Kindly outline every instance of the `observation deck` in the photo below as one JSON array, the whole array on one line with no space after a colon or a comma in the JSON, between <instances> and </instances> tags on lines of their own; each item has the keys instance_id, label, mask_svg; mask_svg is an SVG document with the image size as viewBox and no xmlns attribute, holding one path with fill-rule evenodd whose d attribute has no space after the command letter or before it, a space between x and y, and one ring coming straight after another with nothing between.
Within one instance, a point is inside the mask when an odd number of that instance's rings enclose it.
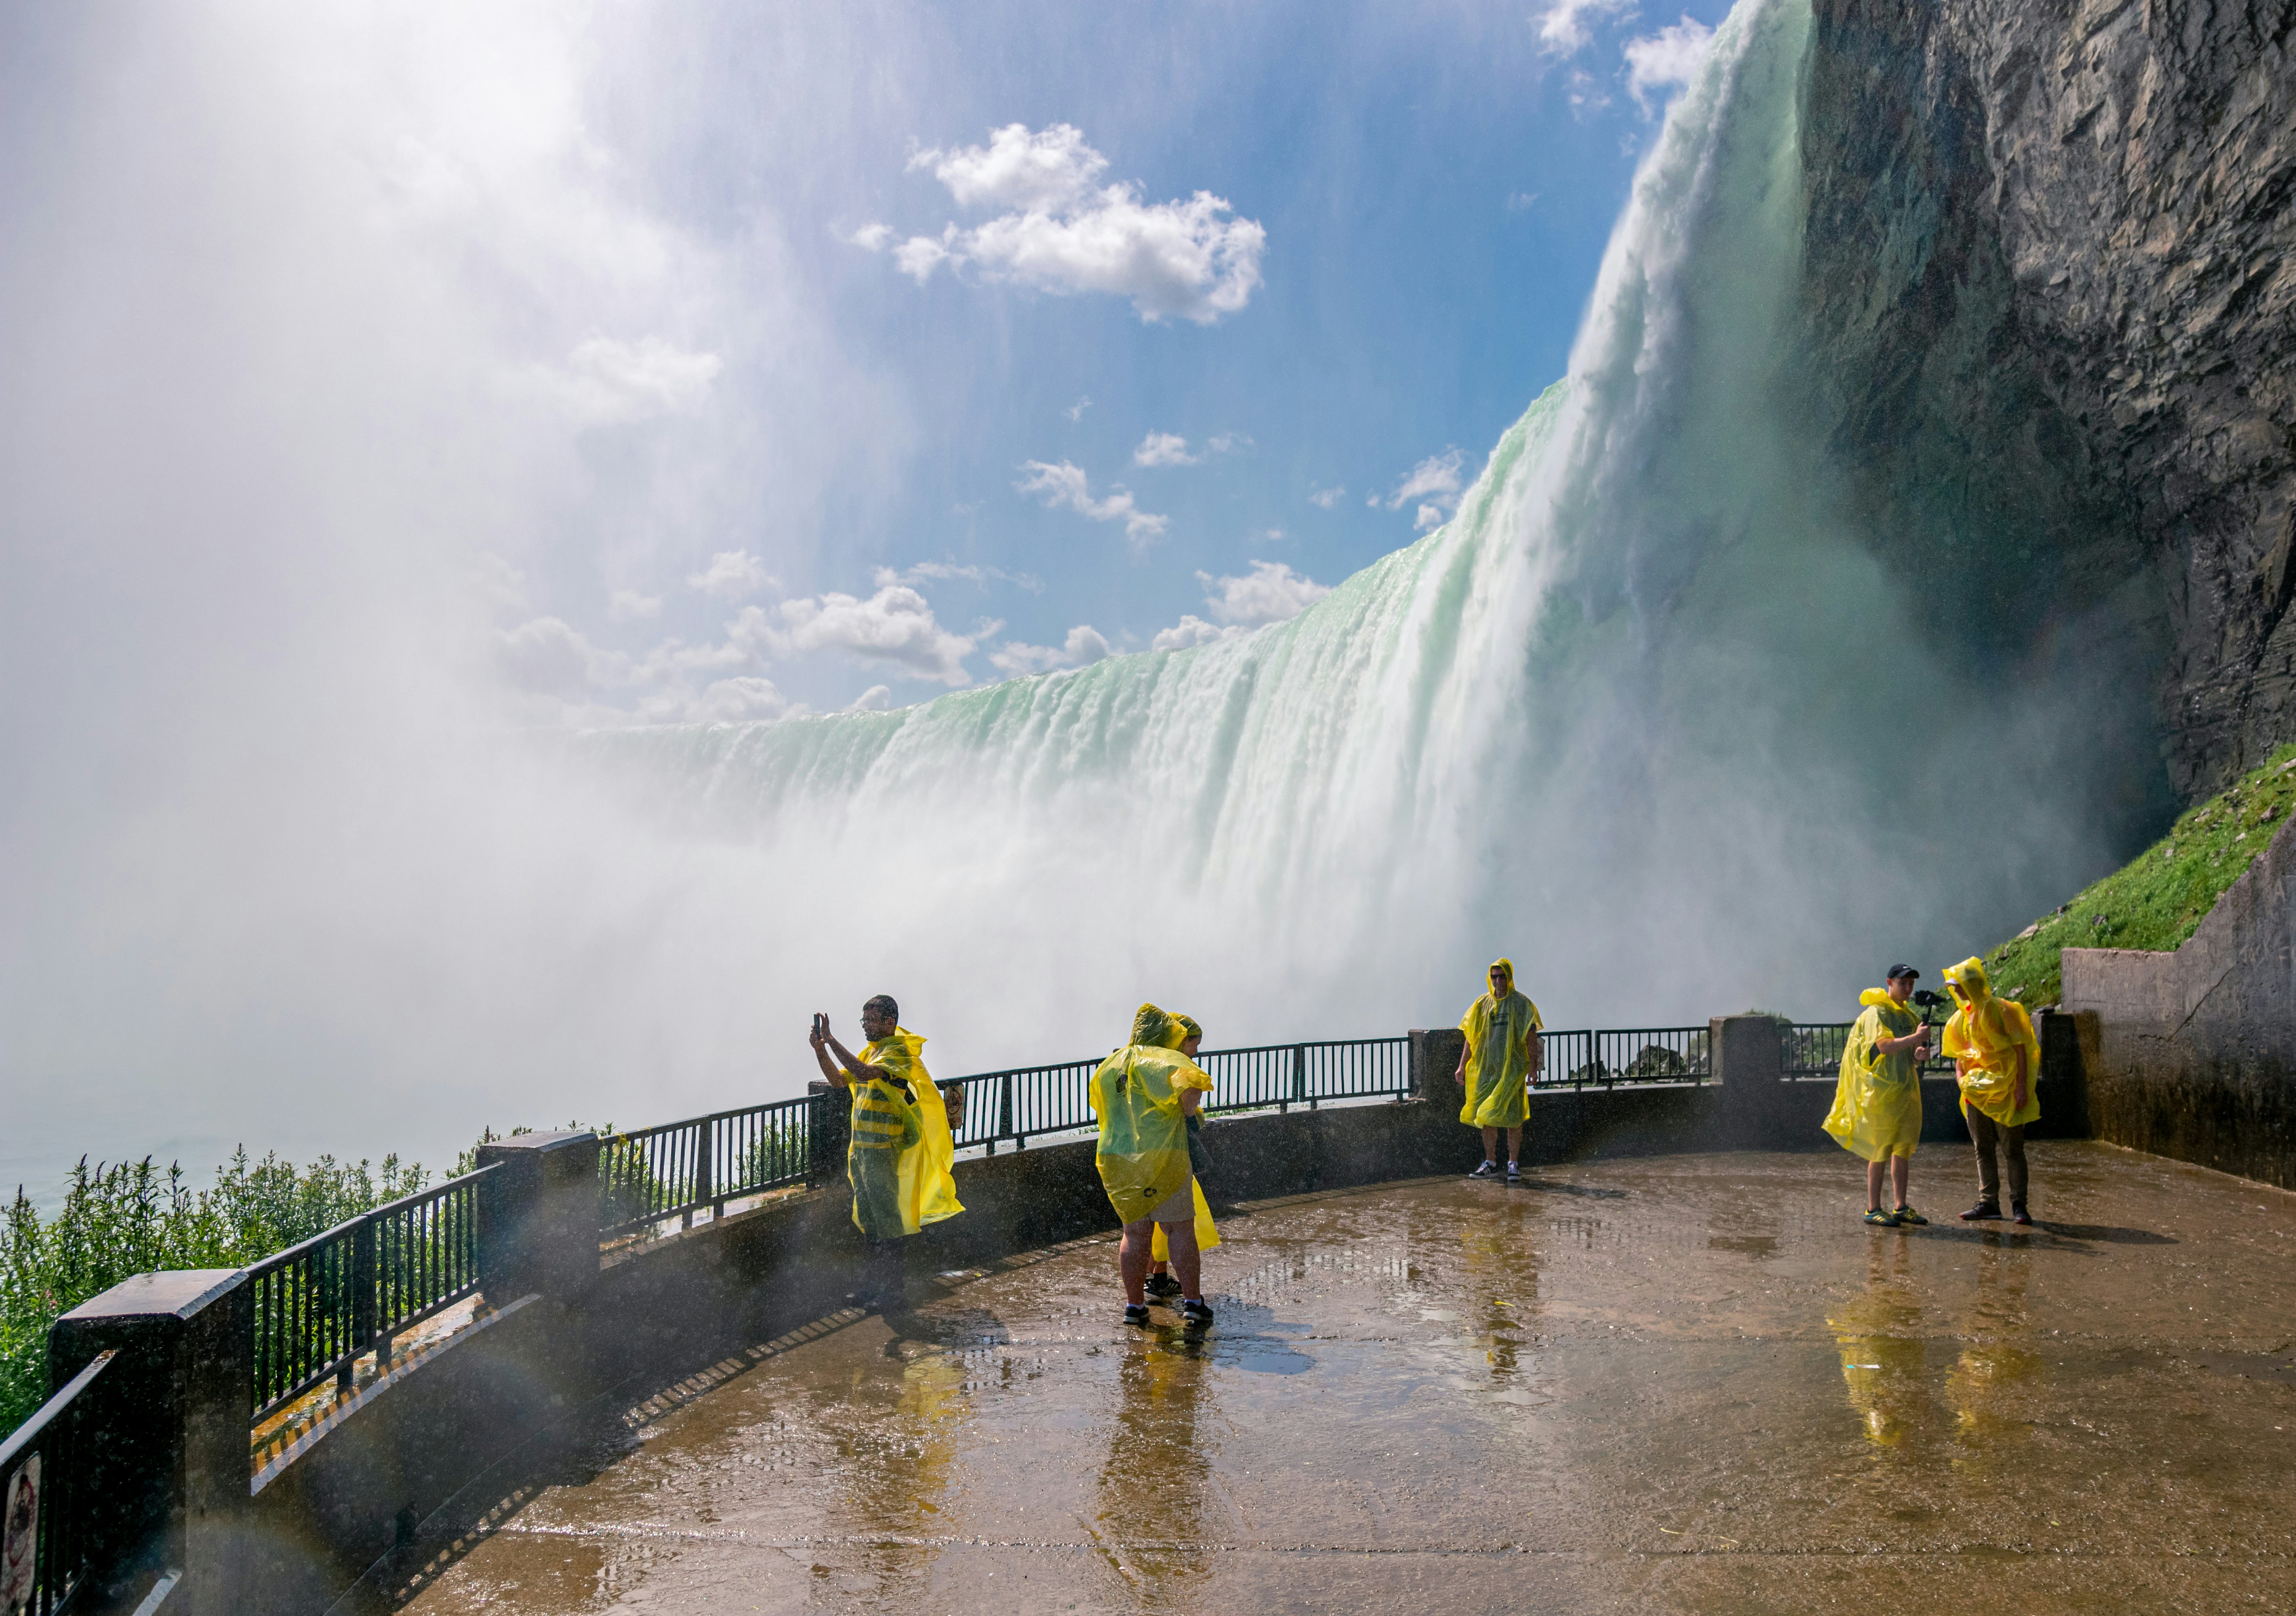
<instances>
[{"instance_id":1,"label":"observation deck","mask_svg":"<svg viewBox=\"0 0 2296 1616\"><path fill-rule=\"evenodd\" d=\"M1957 1223L1974 1178L1966 1150L1930 1146L1915 1159L1914 1198L1934 1222L1901 1232L1861 1226L1862 1168L1841 1152L1661 1155L1533 1168L1522 1187L1437 1179L1255 1202L1227 1216L1204 1272L1218 1325L1191 1341L1170 1314L1145 1333L1120 1325L1112 1241L1103 1235L912 1283L910 1310L889 1317L840 1313L736 1351L678 1385L587 1423L567 1450L509 1479L500 1502L452 1535L415 1543L350 1602L372 1612L865 1611L1317 1611L2234 1610L2296 1604L2296 1517L2285 1493L2296 1417L2296 1199L2238 1179L2087 1142L2031 1145L2036 1228Z\"/></svg>"}]
</instances>

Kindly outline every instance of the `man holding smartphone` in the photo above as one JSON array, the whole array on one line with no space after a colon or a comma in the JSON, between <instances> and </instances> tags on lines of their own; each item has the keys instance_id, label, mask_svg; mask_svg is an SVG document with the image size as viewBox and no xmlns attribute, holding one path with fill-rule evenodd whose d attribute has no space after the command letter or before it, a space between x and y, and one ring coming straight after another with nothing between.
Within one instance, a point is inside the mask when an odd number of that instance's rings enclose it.
<instances>
[{"instance_id":1,"label":"man holding smartphone","mask_svg":"<svg viewBox=\"0 0 2296 1616\"><path fill-rule=\"evenodd\" d=\"M899 1241L962 1210L952 1176L953 1139L941 1097L920 1058L924 1038L899 1027L898 1004L889 996L878 995L865 1002L860 1016L865 1045L857 1056L834 1038L826 1013L816 1013L809 1040L824 1079L853 1094L847 1169L854 1195L852 1218L868 1249L867 1273L859 1300L864 1306L882 1309L903 1300Z\"/></svg>"}]
</instances>

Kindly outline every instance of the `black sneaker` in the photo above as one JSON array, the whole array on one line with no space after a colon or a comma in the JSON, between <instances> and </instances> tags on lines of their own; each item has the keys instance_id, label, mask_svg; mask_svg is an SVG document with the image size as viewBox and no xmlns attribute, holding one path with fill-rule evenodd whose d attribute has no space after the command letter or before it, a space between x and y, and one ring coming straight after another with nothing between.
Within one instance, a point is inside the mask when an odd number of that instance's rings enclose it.
<instances>
[{"instance_id":1,"label":"black sneaker","mask_svg":"<svg viewBox=\"0 0 2296 1616\"><path fill-rule=\"evenodd\" d=\"M1963 1221L1997 1220L2002 1216L1998 1202L1985 1199L1958 1216Z\"/></svg>"},{"instance_id":2,"label":"black sneaker","mask_svg":"<svg viewBox=\"0 0 2296 1616\"><path fill-rule=\"evenodd\" d=\"M1498 1170L1496 1162L1487 1159L1468 1176L1472 1178L1481 1179L1489 1179L1496 1177Z\"/></svg>"},{"instance_id":3,"label":"black sneaker","mask_svg":"<svg viewBox=\"0 0 2296 1616\"><path fill-rule=\"evenodd\" d=\"M1188 1327L1197 1329L1210 1328L1214 1320L1213 1311L1200 1299L1191 1299L1185 1301L1182 1308L1184 1324Z\"/></svg>"},{"instance_id":4,"label":"black sneaker","mask_svg":"<svg viewBox=\"0 0 2296 1616\"><path fill-rule=\"evenodd\" d=\"M2013 1203L2013 1213L2012 1221L2018 1226L2030 1226L2034 1222L2026 1207L2021 1203Z\"/></svg>"},{"instance_id":5,"label":"black sneaker","mask_svg":"<svg viewBox=\"0 0 2296 1616\"><path fill-rule=\"evenodd\" d=\"M1894 1216L1900 1226L1924 1226L1930 1221L1909 1205L1899 1205L1894 1209Z\"/></svg>"},{"instance_id":6,"label":"black sneaker","mask_svg":"<svg viewBox=\"0 0 2296 1616\"><path fill-rule=\"evenodd\" d=\"M1507 1167L1505 1174L1506 1181L1510 1184L1519 1184L1522 1178L1517 1163L1510 1162Z\"/></svg>"},{"instance_id":7,"label":"black sneaker","mask_svg":"<svg viewBox=\"0 0 2296 1616\"><path fill-rule=\"evenodd\" d=\"M1153 1299L1163 1300L1179 1296L1183 1291L1179 1282L1168 1273L1150 1275L1145 1281L1144 1289L1147 1295Z\"/></svg>"},{"instance_id":8,"label":"black sneaker","mask_svg":"<svg viewBox=\"0 0 2296 1616\"><path fill-rule=\"evenodd\" d=\"M1868 1225L1883 1227L1898 1227L1898 1219L1895 1213L1878 1208L1870 1208L1864 1213L1863 1221Z\"/></svg>"},{"instance_id":9,"label":"black sneaker","mask_svg":"<svg viewBox=\"0 0 2296 1616\"><path fill-rule=\"evenodd\" d=\"M1124 1312L1124 1320L1127 1325L1144 1328L1152 1324L1149 1308L1144 1304L1127 1304Z\"/></svg>"}]
</instances>

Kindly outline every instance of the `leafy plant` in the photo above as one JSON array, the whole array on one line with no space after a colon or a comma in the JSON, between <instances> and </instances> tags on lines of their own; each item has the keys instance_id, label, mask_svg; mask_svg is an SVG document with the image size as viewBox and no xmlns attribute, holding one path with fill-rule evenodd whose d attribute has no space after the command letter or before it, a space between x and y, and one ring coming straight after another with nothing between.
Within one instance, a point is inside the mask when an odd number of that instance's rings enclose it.
<instances>
[{"instance_id":1,"label":"leafy plant","mask_svg":"<svg viewBox=\"0 0 2296 1616\"><path fill-rule=\"evenodd\" d=\"M2067 947L2171 950L2191 937L2226 889L2238 880L2296 807L2296 744L2283 747L2223 792L2182 814L2168 834L2134 859L1982 957L1997 990L2035 1008L2062 998L2062 950Z\"/></svg>"},{"instance_id":2,"label":"leafy plant","mask_svg":"<svg viewBox=\"0 0 2296 1616\"><path fill-rule=\"evenodd\" d=\"M0 1230L0 1432L12 1431L37 1410L47 1394L45 1345L48 1328L60 1315L135 1274L160 1269L242 1267L423 1186L429 1177L422 1167L386 1155L378 1168L365 1161L345 1165L326 1155L303 1169L271 1153L252 1162L242 1145L205 1190L190 1189L179 1163L160 1170L151 1158L91 1167L84 1156L75 1166L63 1201L53 1217L44 1218L20 1185Z\"/></svg>"}]
</instances>

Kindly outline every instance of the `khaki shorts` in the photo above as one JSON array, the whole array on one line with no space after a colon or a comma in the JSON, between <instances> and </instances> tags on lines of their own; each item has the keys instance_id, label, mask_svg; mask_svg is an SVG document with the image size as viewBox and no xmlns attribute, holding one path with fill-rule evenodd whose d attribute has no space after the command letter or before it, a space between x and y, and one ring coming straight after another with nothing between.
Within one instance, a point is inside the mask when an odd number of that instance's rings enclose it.
<instances>
[{"instance_id":1,"label":"khaki shorts","mask_svg":"<svg viewBox=\"0 0 2296 1616\"><path fill-rule=\"evenodd\" d=\"M1194 1221L1193 1196L1193 1179L1192 1176L1171 1195L1152 1210L1146 1221L1164 1225L1193 1225Z\"/></svg>"}]
</instances>

